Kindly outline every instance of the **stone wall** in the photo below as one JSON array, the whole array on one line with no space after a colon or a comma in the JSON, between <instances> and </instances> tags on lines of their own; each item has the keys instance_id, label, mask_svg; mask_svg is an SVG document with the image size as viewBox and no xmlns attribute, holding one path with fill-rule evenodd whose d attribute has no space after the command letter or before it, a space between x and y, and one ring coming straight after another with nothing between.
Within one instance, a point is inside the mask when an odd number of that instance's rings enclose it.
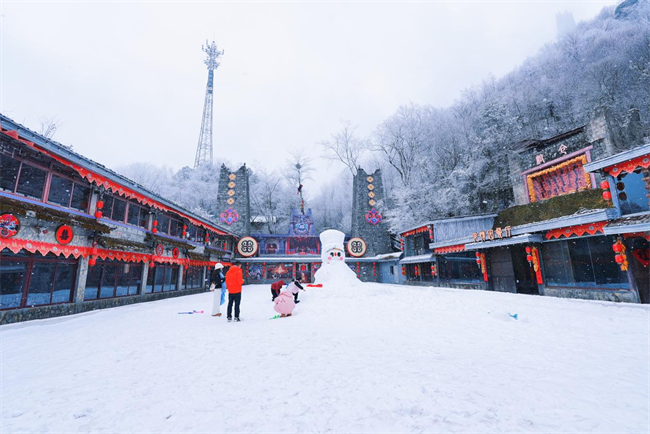
<instances>
[{"instance_id":1,"label":"stone wall","mask_svg":"<svg viewBox=\"0 0 650 434\"><path fill-rule=\"evenodd\" d=\"M217 209L220 215L219 220L222 225L230 230L242 235L246 235L250 234L250 216L251 218L250 205L249 172L245 164L236 171L233 171L223 164L220 171L217 200Z\"/></svg>"},{"instance_id":2,"label":"stone wall","mask_svg":"<svg viewBox=\"0 0 650 434\"><path fill-rule=\"evenodd\" d=\"M366 220L366 215L374 209L379 214L385 213L386 209L386 200L381 172L378 168L374 173L370 174L359 168L357 174L353 180L353 200L351 236L363 238L367 245L367 250L364 257L374 256L378 254L388 253L392 252L389 233L388 234L387 224L382 221L374 225Z\"/></svg>"}]
</instances>

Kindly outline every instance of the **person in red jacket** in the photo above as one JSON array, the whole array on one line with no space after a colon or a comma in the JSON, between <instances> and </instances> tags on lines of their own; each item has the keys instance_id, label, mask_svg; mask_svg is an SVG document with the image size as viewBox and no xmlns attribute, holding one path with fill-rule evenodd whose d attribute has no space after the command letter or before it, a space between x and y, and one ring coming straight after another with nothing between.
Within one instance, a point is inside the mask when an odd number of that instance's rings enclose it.
<instances>
[{"instance_id":1,"label":"person in red jacket","mask_svg":"<svg viewBox=\"0 0 650 434\"><path fill-rule=\"evenodd\" d=\"M226 286L229 294L229 298L227 312L227 320L232 322L232 309L234 303L234 312L235 316L234 320L239 323L240 319L240 307L242 287L244 282L242 269L238 265L238 263L233 262L233 264L228 271L225 277Z\"/></svg>"},{"instance_id":2,"label":"person in red jacket","mask_svg":"<svg viewBox=\"0 0 650 434\"><path fill-rule=\"evenodd\" d=\"M271 284L272 300L273 302L278 297L280 293L282 288L285 284L285 280L280 280Z\"/></svg>"}]
</instances>

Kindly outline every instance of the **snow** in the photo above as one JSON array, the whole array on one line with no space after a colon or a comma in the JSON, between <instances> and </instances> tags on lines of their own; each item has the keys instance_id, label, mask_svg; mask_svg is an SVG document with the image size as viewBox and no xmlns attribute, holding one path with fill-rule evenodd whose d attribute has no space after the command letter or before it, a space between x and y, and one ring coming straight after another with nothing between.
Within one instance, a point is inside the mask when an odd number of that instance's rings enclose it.
<instances>
[{"instance_id":1,"label":"snow","mask_svg":"<svg viewBox=\"0 0 650 434\"><path fill-rule=\"evenodd\" d=\"M274 314L269 285L244 286L241 324L203 314L179 315L181 311L210 310L212 294L207 293L0 327L1 357L0 380L1 432L143 432L414 432L648 432L649 426L650 391L649 306L474 291L373 284L364 284L354 289L306 288L292 318L269 320Z\"/></svg>"}]
</instances>

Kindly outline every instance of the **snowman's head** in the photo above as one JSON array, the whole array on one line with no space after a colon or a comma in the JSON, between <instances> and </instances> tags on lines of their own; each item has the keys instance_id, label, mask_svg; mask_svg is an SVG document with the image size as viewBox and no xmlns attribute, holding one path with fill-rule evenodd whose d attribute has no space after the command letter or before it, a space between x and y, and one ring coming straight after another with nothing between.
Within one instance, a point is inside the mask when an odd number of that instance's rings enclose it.
<instances>
[{"instance_id":1,"label":"snowman's head","mask_svg":"<svg viewBox=\"0 0 650 434\"><path fill-rule=\"evenodd\" d=\"M340 262L345 260L345 255L343 250L338 248L332 248L326 251L326 262L329 263Z\"/></svg>"},{"instance_id":2,"label":"snowman's head","mask_svg":"<svg viewBox=\"0 0 650 434\"><path fill-rule=\"evenodd\" d=\"M322 250L321 257L323 264L327 264L345 261L344 242L345 234L336 230L326 230L320 234L321 246Z\"/></svg>"}]
</instances>

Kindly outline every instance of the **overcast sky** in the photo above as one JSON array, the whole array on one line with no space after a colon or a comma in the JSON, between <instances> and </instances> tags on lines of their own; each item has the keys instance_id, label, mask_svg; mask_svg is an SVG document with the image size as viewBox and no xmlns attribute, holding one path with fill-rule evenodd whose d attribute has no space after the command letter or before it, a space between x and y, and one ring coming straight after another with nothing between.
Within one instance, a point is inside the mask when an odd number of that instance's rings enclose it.
<instances>
[{"instance_id":1,"label":"overcast sky","mask_svg":"<svg viewBox=\"0 0 650 434\"><path fill-rule=\"evenodd\" d=\"M41 117L57 117L63 125L53 138L108 167L141 160L177 168L193 165L199 133L207 75L201 44L214 39L225 52L214 79L214 155L255 167L263 162L269 169L280 168L290 149L304 148L317 157L321 152L317 144L339 128L341 118L358 123L361 133L369 133L401 104L412 102L444 107L458 98L463 89L480 82L490 74L501 77L556 38L556 13L570 11L578 22L594 17L602 8L616 1L518 1L492 2L366 3L188 3L2 2L0 112L35 130ZM341 167L319 163L314 188L336 175Z\"/></svg>"}]
</instances>

